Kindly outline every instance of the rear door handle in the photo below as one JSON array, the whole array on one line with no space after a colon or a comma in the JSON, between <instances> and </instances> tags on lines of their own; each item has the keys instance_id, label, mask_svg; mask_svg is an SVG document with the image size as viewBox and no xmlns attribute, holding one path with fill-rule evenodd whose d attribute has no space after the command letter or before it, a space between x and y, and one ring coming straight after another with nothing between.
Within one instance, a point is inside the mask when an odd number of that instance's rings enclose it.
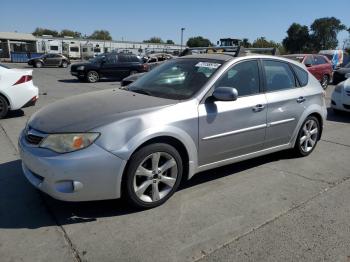
<instances>
[{"instance_id":1,"label":"rear door handle","mask_svg":"<svg viewBox=\"0 0 350 262\"><path fill-rule=\"evenodd\" d=\"M306 98L302 96L298 98L297 101L298 103L302 103L306 101Z\"/></svg>"},{"instance_id":2,"label":"rear door handle","mask_svg":"<svg viewBox=\"0 0 350 262\"><path fill-rule=\"evenodd\" d=\"M259 112L261 111L266 107L264 105L260 104L259 104L255 106L251 109L255 112Z\"/></svg>"}]
</instances>

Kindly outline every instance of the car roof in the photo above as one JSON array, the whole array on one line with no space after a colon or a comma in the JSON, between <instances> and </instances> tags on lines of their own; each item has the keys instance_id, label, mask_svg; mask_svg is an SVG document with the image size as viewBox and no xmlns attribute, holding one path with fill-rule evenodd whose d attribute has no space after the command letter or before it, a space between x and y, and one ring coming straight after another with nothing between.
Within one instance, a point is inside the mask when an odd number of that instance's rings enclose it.
<instances>
[{"instance_id":1,"label":"car roof","mask_svg":"<svg viewBox=\"0 0 350 262\"><path fill-rule=\"evenodd\" d=\"M211 54L196 54L183 56L178 59L191 59L189 58L196 59L205 59L220 60L224 62L228 61L234 58L233 56L225 54L220 54L215 53Z\"/></svg>"}]
</instances>

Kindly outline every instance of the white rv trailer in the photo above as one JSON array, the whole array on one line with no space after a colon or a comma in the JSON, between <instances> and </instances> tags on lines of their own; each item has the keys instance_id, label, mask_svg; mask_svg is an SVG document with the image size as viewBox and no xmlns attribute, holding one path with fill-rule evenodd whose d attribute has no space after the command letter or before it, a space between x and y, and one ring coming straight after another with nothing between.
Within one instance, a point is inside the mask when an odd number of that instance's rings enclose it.
<instances>
[{"instance_id":1,"label":"white rv trailer","mask_svg":"<svg viewBox=\"0 0 350 262\"><path fill-rule=\"evenodd\" d=\"M71 41L69 42L64 42L63 45L63 54L71 59L79 59L81 58L80 43L78 42Z\"/></svg>"}]
</instances>

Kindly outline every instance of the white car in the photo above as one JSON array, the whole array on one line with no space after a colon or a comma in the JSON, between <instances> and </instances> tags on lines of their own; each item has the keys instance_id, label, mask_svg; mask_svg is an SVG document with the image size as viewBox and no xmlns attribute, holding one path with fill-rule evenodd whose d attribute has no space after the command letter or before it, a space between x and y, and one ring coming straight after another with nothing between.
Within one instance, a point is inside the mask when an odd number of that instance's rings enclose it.
<instances>
[{"instance_id":1,"label":"white car","mask_svg":"<svg viewBox=\"0 0 350 262\"><path fill-rule=\"evenodd\" d=\"M331 107L334 111L335 112L343 111L350 112L350 76L348 73L346 76L347 80L344 81L338 84L335 88L332 94L331 101Z\"/></svg>"},{"instance_id":2,"label":"white car","mask_svg":"<svg viewBox=\"0 0 350 262\"><path fill-rule=\"evenodd\" d=\"M5 66L0 64L0 119L6 116L9 110L15 110L26 107L34 106L38 98L39 91L37 87L33 85L32 78L32 70L22 69L11 69Z\"/></svg>"}]
</instances>

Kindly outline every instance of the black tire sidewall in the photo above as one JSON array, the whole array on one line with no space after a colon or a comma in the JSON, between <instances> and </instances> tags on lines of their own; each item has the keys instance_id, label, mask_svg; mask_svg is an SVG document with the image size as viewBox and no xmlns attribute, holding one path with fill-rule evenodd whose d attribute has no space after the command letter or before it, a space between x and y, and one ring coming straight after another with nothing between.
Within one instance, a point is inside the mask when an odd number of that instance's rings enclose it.
<instances>
[{"instance_id":1,"label":"black tire sidewall","mask_svg":"<svg viewBox=\"0 0 350 262\"><path fill-rule=\"evenodd\" d=\"M62 62L62 67L65 68L69 67L68 66L68 63L65 61Z\"/></svg>"},{"instance_id":2,"label":"black tire sidewall","mask_svg":"<svg viewBox=\"0 0 350 262\"><path fill-rule=\"evenodd\" d=\"M7 99L4 99L1 95L0 98L1 102L4 104L4 108L1 112L0 110L0 119L4 118L7 114L8 112L8 104L6 100Z\"/></svg>"},{"instance_id":3,"label":"black tire sidewall","mask_svg":"<svg viewBox=\"0 0 350 262\"><path fill-rule=\"evenodd\" d=\"M300 130L299 130L297 139L295 143L295 147L294 148L297 155L302 157L310 155L313 152L317 145L319 138L321 130L320 124L318 119L316 117L312 116L308 116L304 121L301 126ZM314 120L316 122L318 130L318 137L314 146L309 152L304 152L301 147L300 143L300 139L302 134L303 128L306 122L310 120Z\"/></svg>"},{"instance_id":4,"label":"black tire sidewall","mask_svg":"<svg viewBox=\"0 0 350 262\"><path fill-rule=\"evenodd\" d=\"M153 208L161 205L165 202L174 194L178 187L181 181L183 172L183 165L181 157L178 151L172 146L168 144L162 143L155 143L143 147L134 153L129 160L126 170L125 175L123 186L123 195L129 203L133 205L134 207L142 209ZM141 162L148 156L155 152L164 152L170 154L175 160L177 164L178 172L177 176L177 180L174 186L169 194L160 200L152 203L145 202L139 199L136 195L133 188L133 182L136 170Z\"/></svg>"}]
</instances>

